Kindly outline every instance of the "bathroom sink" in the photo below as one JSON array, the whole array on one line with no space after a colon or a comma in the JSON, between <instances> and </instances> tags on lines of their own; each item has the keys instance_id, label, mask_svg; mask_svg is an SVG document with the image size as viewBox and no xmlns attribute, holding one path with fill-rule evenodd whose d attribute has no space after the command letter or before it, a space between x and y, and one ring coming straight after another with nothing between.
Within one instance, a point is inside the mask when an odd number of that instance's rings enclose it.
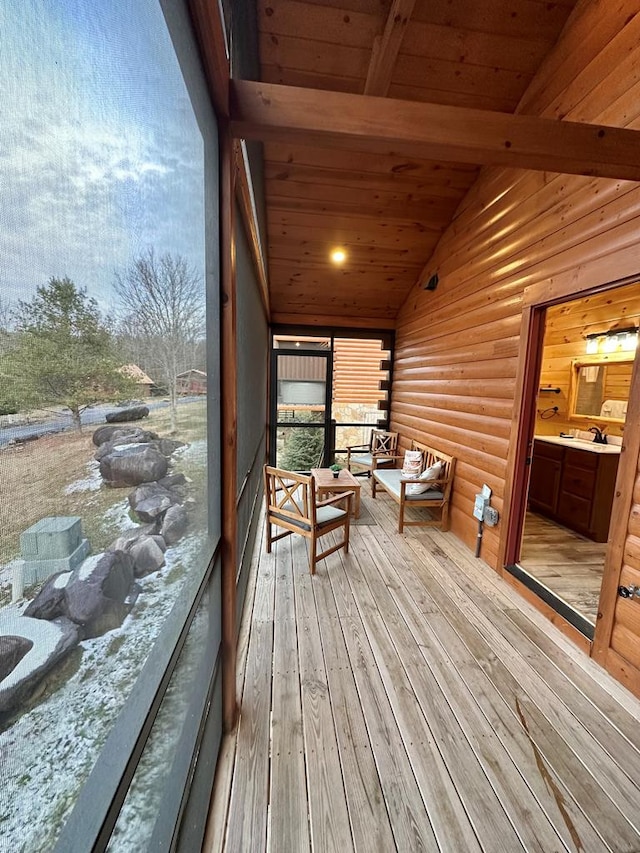
<instances>
[{"instance_id":1,"label":"bathroom sink","mask_svg":"<svg viewBox=\"0 0 640 853\"><path fill-rule=\"evenodd\" d=\"M563 436L552 436L536 435L533 437L537 440L568 447L574 447L591 452L602 454L620 454L621 449L620 445L614 444L601 444L590 440L577 437Z\"/></svg>"}]
</instances>

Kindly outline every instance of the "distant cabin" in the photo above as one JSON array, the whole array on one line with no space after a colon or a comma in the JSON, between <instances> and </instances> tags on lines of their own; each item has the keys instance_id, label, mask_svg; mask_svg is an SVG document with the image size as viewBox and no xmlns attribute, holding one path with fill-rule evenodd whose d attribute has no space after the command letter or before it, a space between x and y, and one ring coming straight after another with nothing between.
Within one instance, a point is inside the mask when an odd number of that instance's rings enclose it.
<instances>
[{"instance_id":1,"label":"distant cabin","mask_svg":"<svg viewBox=\"0 0 640 853\"><path fill-rule=\"evenodd\" d=\"M176 380L176 389L178 394L207 394L207 373L200 370L194 369L189 370L177 375Z\"/></svg>"},{"instance_id":2,"label":"distant cabin","mask_svg":"<svg viewBox=\"0 0 640 853\"><path fill-rule=\"evenodd\" d=\"M137 384L137 396L144 397L151 396L152 390L155 384L151 378L138 366L134 364L128 364L120 367L120 372L131 378Z\"/></svg>"}]
</instances>

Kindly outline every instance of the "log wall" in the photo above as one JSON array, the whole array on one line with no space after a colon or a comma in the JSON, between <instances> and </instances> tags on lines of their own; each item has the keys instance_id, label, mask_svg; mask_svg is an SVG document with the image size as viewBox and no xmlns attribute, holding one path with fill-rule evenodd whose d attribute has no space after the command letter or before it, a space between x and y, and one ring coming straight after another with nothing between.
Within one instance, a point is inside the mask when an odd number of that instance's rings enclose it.
<instances>
[{"instance_id":1,"label":"log wall","mask_svg":"<svg viewBox=\"0 0 640 853\"><path fill-rule=\"evenodd\" d=\"M376 404L387 395L380 390L380 382L388 378L387 371L380 370L380 363L389 356L388 350L383 350L381 340L335 338L334 344L333 383L333 403L365 403Z\"/></svg>"},{"instance_id":2,"label":"log wall","mask_svg":"<svg viewBox=\"0 0 640 853\"><path fill-rule=\"evenodd\" d=\"M439 244L422 280L437 270L440 282L435 293L415 287L399 313L392 407L392 428L400 431L405 447L412 438L423 440L458 458L451 513L452 530L472 548L476 531L472 510L474 495L485 481L494 491L494 506L502 510L515 392L523 302L526 289L533 286L555 293L579 295L587 290L640 272L637 244L640 224L640 187L629 182L494 168L483 170ZM526 113L636 128L640 127L640 1L593 2L586 0L578 5L555 47L525 94L519 109ZM482 555L489 564L497 567L500 538L505 532L501 524L485 532ZM640 546L633 563L640 571Z\"/></svg>"}]
</instances>

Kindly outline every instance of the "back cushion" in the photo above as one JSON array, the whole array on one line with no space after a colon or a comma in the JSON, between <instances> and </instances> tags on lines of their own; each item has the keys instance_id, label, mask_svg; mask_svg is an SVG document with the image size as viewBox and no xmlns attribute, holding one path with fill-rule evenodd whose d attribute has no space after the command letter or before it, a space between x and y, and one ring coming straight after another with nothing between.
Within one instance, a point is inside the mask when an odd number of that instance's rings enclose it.
<instances>
[{"instance_id":1,"label":"back cushion","mask_svg":"<svg viewBox=\"0 0 640 853\"><path fill-rule=\"evenodd\" d=\"M419 476L422 466L422 454L420 451L412 450L407 450L405 453L402 471L402 476L405 480L406 478L415 479Z\"/></svg>"},{"instance_id":2,"label":"back cushion","mask_svg":"<svg viewBox=\"0 0 640 853\"><path fill-rule=\"evenodd\" d=\"M442 473L443 463L440 461L425 469L419 476L416 483L407 485L405 489L405 494L410 495L415 495L427 492L430 488L434 488L432 484L439 479Z\"/></svg>"}]
</instances>

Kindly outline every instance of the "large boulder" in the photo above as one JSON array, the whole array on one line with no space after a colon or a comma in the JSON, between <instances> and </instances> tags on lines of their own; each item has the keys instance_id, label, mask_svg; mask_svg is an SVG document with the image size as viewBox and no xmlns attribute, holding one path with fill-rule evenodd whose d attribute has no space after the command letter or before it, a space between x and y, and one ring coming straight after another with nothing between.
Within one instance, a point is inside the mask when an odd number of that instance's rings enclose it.
<instances>
[{"instance_id":1,"label":"large boulder","mask_svg":"<svg viewBox=\"0 0 640 853\"><path fill-rule=\"evenodd\" d=\"M78 643L78 628L66 619L60 618L50 622L18 615L14 613L0 618L0 715L20 709L33 693L43 679Z\"/></svg>"},{"instance_id":2,"label":"large boulder","mask_svg":"<svg viewBox=\"0 0 640 853\"><path fill-rule=\"evenodd\" d=\"M113 451L100 460L100 472L104 480L113 485L138 485L142 483L157 481L166 475L168 468L167 459L158 451L151 448L144 444L140 444Z\"/></svg>"},{"instance_id":3,"label":"large boulder","mask_svg":"<svg viewBox=\"0 0 640 853\"><path fill-rule=\"evenodd\" d=\"M129 553L133 561L134 567L134 573L137 578L142 577L158 570L165 564L164 552L156 540L162 537L142 536L131 546Z\"/></svg>"},{"instance_id":4,"label":"large boulder","mask_svg":"<svg viewBox=\"0 0 640 853\"><path fill-rule=\"evenodd\" d=\"M38 619L51 620L66 615L65 600L65 588L72 575L72 571L64 571L51 576L45 583L38 594L29 604L24 612L24 616Z\"/></svg>"},{"instance_id":5,"label":"large boulder","mask_svg":"<svg viewBox=\"0 0 640 853\"><path fill-rule=\"evenodd\" d=\"M132 603L130 596L134 579L133 558L124 551L113 552L108 551L89 558L73 572L65 588L65 603L66 615L79 626L82 638L86 638L98 636L119 626L131 609Z\"/></svg>"},{"instance_id":6,"label":"large boulder","mask_svg":"<svg viewBox=\"0 0 640 853\"><path fill-rule=\"evenodd\" d=\"M152 523L163 516L172 505L180 502L180 497L156 482L142 484L129 494L128 498L131 508L142 522Z\"/></svg>"},{"instance_id":7,"label":"large boulder","mask_svg":"<svg viewBox=\"0 0 640 853\"><path fill-rule=\"evenodd\" d=\"M160 534L168 545L172 545L178 541L184 534L188 522L187 513L183 506L177 504L170 507L165 514L162 523Z\"/></svg>"},{"instance_id":8,"label":"large boulder","mask_svg":"<svg viewBox=\"0 0 640 853\"><path fill-rule=\"evenodd\" d=\"M149 430L144 430L137 426L106 425L100 427L94 431L92 438L94 445L99 447L107 442L114 442L125 438L127 443L148 442L159 438L158 434Z\"/></svg>"},{"instance_id":9,"label":"large boulder","mask_svg":"<svg viewBox=\"0 0 640 853\"><path fill-rule=\"evenodd\" d=\"M185 446L185 443L177 440L161 438L152 442L150 446L157 450L165 456L170 457L178 448Z\"/></svg>"},{"instance_id":10,"label":"large boulder","mask_svg":"<svg viewBox=\"0 0 640 853\"><path fill-rule=\"evenodd\" d=\"M111 412L106 415L106 419L107 423L116 423L140 420L149 415L149 410L147 406L137 406Z\"/></svg>"}]
</instances>

